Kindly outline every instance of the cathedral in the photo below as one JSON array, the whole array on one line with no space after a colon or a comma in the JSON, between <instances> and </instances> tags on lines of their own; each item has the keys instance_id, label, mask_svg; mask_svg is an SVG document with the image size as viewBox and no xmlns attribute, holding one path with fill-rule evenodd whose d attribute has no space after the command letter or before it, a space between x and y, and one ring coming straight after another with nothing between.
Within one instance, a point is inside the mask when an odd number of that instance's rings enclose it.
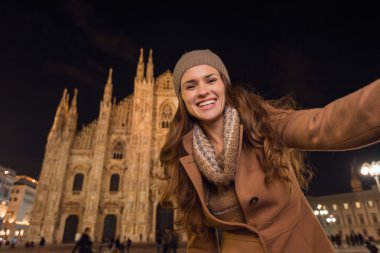
<instances>
[{"instance_id":1,"label":"cathedral","mask_svg":"<svg viewBox=\"0 0 380 253\"><path fill-rule=\"evenodd\" d=\"M31 217L28 238L37 241L43 236L48 243L60 243L73 242L77 233L81 233L85 227L90 227L92 239L96 242L119 237L123 240L128 237L135 241L153 241L156 233L173 227L173 212L159 205L159 200L166 182L163 178L163 170L158 158L169 128L169 124L176 110L178 103L173 87L173 74L169 70L155 78L152 50L149 51L148 63L144 62L143 48L141 49L134 84L134 92L119 102L113 99L112 69L110 69L108 79L105 85L103 98L100 102L99 117L77 132L77 90L75 90L71 102L66 88L58 106L52 127L48 135L35 203Z\"/></svg>"}]
</instances>

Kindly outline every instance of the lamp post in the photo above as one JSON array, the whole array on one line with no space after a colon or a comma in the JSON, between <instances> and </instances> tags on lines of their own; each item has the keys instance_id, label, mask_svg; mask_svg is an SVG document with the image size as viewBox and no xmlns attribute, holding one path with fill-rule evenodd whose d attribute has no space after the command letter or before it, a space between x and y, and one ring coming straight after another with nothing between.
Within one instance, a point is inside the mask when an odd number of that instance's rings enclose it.
<instances>
[{"instance_id":1,"label":"lamp post","mask_svg":"<svg viewBox=\"0 0 380 253\"><path fill-rule=\"evenodd\" d=\"M328 233L331 234L331 228L330 226L336 222L336 218L332 215L329 215L328 219L327 217L326 220L328 224L328 229L329 229Z\"/></svg>"},{"instance_id":2,"label":"lamp post","mask_svg":"<svg viewBox=\"0 0 380 253\"><path fill-rule=\"evenodd\" d=\"M320 217L319 221L320 220L322 221L322 225L325 231L327 230L327 228L326 221L324 217L329 213L327 209L326 211L326 208L320 204L318 204L316 210L313 210L314 215L318 217L316 218Z\"/></svg>"},{"instance_id":3,"label":"lamp post","mask_svg":"<svg viewBox=\"0 0 380 253\"><path fill-rule=\"evenodd\" d=\"M380 184L379 180L380 170L380 161L375 162L374 160L371 164L369 163L364 163L361 167L361 174L365 175L369 175L375 179L379 191L380 193Z\"/></svg>"}]
</instances>

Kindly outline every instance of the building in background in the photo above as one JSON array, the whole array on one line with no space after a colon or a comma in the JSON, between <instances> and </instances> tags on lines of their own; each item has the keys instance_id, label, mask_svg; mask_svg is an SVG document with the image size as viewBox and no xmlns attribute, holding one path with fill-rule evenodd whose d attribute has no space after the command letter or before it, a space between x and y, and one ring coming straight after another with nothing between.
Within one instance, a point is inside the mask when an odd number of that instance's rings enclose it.
<instances>
[{"instance_id":1,"label":"building in background","mask_svg":"<svg viewBox=\"0 0 380 253\"><path fill-rule=\"evenodd\" d=\"M351 181L352 192L337 194L315 197L308 197L308 201L312 207L315 214L328 235L334 235L341 234L342 240L346 240L346 235L350 236L353 233L357 235L360 233L365 238L371 237L376 240L380 240L380 193L376 185L369 190L363 190L361 183L357 175L351 171L352 178Z\"/></svg>"},{"instance_id":2,"label":"building in background","mask_svg":"<svg viewBox=\"0 0 380 253\"><path fill-rule=\"evenodd\" d=\"M14 182L17 180L15 171L9 168L6 168L0 165L0 202L4 201L9 202L10 192Z\"/></svg>"},{"instance_id":3,"label":"building in background","mask_svg":"<svg viewBox=\"0 0 380 253\"><path fill-rule=\"evenodd\" d=\"M33 207L36 193L36 187L38 183L36 180L31 178L27 176L16 176L17 180L13 185L10 192L10 196L8 208L4 219L3 220L3 227L0 232L6 240L11 240L15 237L20 243L26 235L29 229L31 212Z\"/></svg>"},{"instance_id":4,"label":"building in background","mask_svg":"<svg viewBox=\"0 0 380 253\"><path fill-rule=\"evenodd\" d=\"M178 104L173 87L173 76L169 70L155 78L153 72L154 67L151 49L146 66L144 60L143 51L141 48L134 84L134 93L117 103L112 94L113 86L111 69L105 86L103 98L100 103L98 118L77 132L77 90L70 102L69 95L65 89L57 110L52 127L48 135L35 203L31 218L31 226L28 237L35 242L44 236L48 243L58 243L73 242L76 233L82 232L85 227L89 227L92 233L91 237L97 242L119 236L121 239L129 237L137 242L141 236L143 241L153 240L156 230L162 231L173 226L173 213L158 205L165 181L158 179L163 177L163 169L158 159L160 149L163 145L169 126Z\"/></svg>"},{"instance_id":5,"label":"building in background","mask_svg":"<svg viewBox=\"0 0 380 253\"><path fill-rule=\"evenodd\" d=\"M3 221L6 215L8 208L9 201L11 189L14 183L17 179L16 177L16 173L13 169L6 168L0 165L0 238L4 237Z\"/></svg>"}]
</instances>

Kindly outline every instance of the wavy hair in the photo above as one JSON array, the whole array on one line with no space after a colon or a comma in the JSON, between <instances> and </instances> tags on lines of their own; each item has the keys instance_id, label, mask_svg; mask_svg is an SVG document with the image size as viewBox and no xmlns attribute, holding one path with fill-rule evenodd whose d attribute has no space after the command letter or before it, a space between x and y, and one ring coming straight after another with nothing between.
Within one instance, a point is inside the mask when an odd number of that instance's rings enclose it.
<instances>
[{"instance_id":1,"label":"wavy hair","mask_svg":"<svg viewBox=\"0 0 380 253\"><path fill-rule=\"evenodd\" d=\"M222 81L225 85L226 103L238 110L244 131L243 144L246 147L251 147L258 150L257 155L265 175L265 184L269 185L275 178L290 183L291 181L288 175L288 170L292 169L296 176L300 185L303 189L307 189L308 184L312 176L312 172L304 164L304 153L287 147L279 137L272 125L272 116L279 114L285 110L293 108L294 104L291 97L285 97L281 99L273 101L266 101L258 95L250 91L244 86L232 86L225 77L221 74ZM182 137L191 130L196 119L189 114L182 99L179 99L179 105L173 119L165 142L160 154L160 159L164 169L164 174L167 175L168 185L161 199L161 204L171 207L175 204L179 210L179 216L176 223L187 232L196 234L205 233L208 223L204 216L199 198L191 182L178 159L186 154L182 144Z\"/></svg>"}]
</instances>

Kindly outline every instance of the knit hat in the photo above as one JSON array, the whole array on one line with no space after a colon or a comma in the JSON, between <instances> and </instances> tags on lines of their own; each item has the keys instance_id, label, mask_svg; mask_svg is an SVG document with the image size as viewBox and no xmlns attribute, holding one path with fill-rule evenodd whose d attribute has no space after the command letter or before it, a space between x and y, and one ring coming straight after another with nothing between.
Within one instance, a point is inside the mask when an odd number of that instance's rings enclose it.
<instances>
[{"instance_id":1,"label":"knit hat","mask_svg":"<svg viewBox=\"0 0 380 253\"><path fill-rule=\"evenodd\" d=\"M204 50L196 50L188 52L182 55L182 56L177 63L174 69L173 77L174 81L174 88L177 96L180 97L180 82L183 75L189 68L200 65L208 65L216 69L226 77L230 83L230 80L227 69L220 58L214 53L210 50L206 49Z\"/></svg>"}]
</instances>

